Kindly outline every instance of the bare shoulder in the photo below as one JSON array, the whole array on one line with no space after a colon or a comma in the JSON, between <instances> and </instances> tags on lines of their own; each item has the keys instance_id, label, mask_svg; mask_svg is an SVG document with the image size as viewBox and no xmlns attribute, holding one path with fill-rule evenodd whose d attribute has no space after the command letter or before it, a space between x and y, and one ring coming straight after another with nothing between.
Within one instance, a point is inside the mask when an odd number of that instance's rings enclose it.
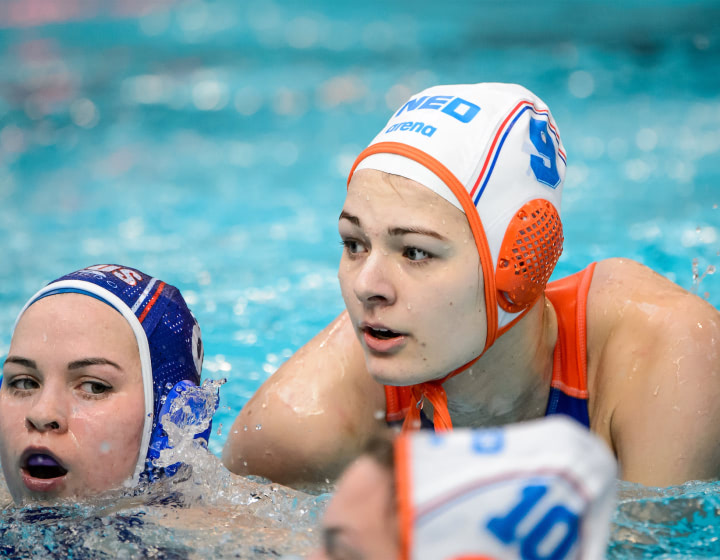
<instances>
[{"instance_id":1,"label":"bare shoulder","mask_svg":"<svg viewBox=\"0 0 720 560\"><path fill-rule=\"evenodd\" d=\"M363 353L346 313L343 313L299 350L262 385L238 415L230 431L223 453L223 463L232 471L239 474L257 474L285 484L296 484L335 478L346 464L357 454L368 438L384 428L384 413L385 403L383 389L366 371Z\"/></svg>"},{"instance_id":2,"label":"bare shoulder","mask_svg":"<svg viewBox=\"0 0 720 560\"><path fill-rule=\"evenodd\" d=\"M680 333L702 329L698 324L707 323L706 327L712 330L720 320L720 313L711 304L649 268L633 260L614 258L597 263L588 298L588 320L593 328L605 337L618 330L642 328L634 333L636 338L644 336L656 341L665 336L673 337Z\"/></svg>"},{"instance_id":3,"label":"bare shoulder","mask_svg":"<svg viewBox=\"0 0 720 560\"><path fill-rule=\"evenodd\" d=\"M597 263L595 270L591 289L594 295L608 295L614 298L618 295L626 295L645 294L649 296L655 295L659 292L679 294L687 294L688 292L676 284L650 268L634 260L622 258L610 258Z\"/></svg>"},{"instance_id":4,"label":"bare shoulder","mask_svg":"<svg viewBox=\"0 0 720 560\"><path fill-rule=\"evenodd\" d=\"M720 455L714 442L720 437L720 377L720 312L707 302L639 263L625 259L610 259L597 264L588 299L588 375L595 429L609 441L618 455L625 478L648 484L674 484L688 480L720 476Z\"/></svg>"}]
</instances>

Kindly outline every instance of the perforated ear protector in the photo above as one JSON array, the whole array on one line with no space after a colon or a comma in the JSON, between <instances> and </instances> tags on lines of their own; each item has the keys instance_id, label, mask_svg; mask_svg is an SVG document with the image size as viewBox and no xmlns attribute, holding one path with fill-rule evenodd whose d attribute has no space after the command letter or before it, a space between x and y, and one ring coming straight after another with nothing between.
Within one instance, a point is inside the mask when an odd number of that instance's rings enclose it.
<instances>
[{"instance_id":1,"label":"perforated ear protector","mask_svg":"<svg viewBox=\"0 0 720 560\"><path fill-rule=\"evenodd\" d=\"M548 200L535 199L525 204L515 213L508 226L500 249L496 277L496 286L499 306L508 312L514 313L522 311L532 305L541 295L562 252L563 236L562 226L558 212Z\"/></svg>"}]
</instances>

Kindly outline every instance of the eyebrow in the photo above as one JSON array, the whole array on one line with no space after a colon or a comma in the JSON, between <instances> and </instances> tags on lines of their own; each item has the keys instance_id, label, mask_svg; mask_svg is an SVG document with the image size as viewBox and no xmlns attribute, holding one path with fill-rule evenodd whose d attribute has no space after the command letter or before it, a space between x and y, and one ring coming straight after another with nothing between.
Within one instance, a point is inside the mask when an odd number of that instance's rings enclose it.
<instances>
[{"instance_id":1,"label":"eyebrow","mask_svg":"<svg viewBox=\"0 0 720 560\"><path fill-rule=\"evenodd\" d=\"M396 227L388 230L389 235L396 235L417 234L432 237L442 241L447 241L447 238L435 231L414 227Z\"/></svg>"},{"instance_id":2,"label":"eyebrow","mask_svg":"<svg viewBox=\"0 0 720 560\"><path fill-rule=\"evenodd\" d=\"M69 370L81 369L82 368L94 365L109 365L121 371L122 371L122 367L116 363L105 358L95 357L72 361L68 366ZM8 356L5 361L4 364L12 363L36 370L38 369L36 361L18 356Z\"/></svg>"},{"instance_id":3,"label":"eyebrow","mask_svg":"<svg viewBox=\"0 0 720 560\"><path fill-rule=\"evenodd\" d=\"M360 226L360 222L359 218L355 216L350 214L343 210L339 216L339 220L345 219L349 221L353 224L359 227Z\"/></svg>"},{"instance_id":4,"label":"eyebrow","mask_svg":"<svg viewBox=\"0 0 720 560\"><path fill-rule=\"evenodd\" d=\"M335 558L339 548L345 552L351 554L353 558L360 559L363 557L358 551L344 543L340 542L339 538L343 533L344 531L342 527L327 527L323 529L323 545L326 555L331 558Z\"/></svg>"},{"instance_id":5,"label":"eyebrow","mask_svg":"<svg viewBox=\"0 0 720 560\"><path fill-rule=\"evenodd\" d=\"M17 356L11 356L13 355L7 357L3 364L11 363L21 365L33 369L38 370L37 365L35 361L25 358Z\"/></svg>"},{"instance_id":6,"label":"eyebrow","mask_svg":"<svg viewBox=\"0 0 720 560\"><path fill-rule=\"evenodd\" d=\"M397 227L388 229L388 233L394 236L398 236L410 234L418 234L434 238L443 241L447 241L447 238L435 231L416 227ZM359 227L360 227L360 219L357 217L342 210L338 220L344 219Z\"/></svg>"},{"instance_id":7,"label":"eyebrow","mask_svg":"<svg viewBox=\"0 0 720 560\"><path fill-rule=\"evenodd\" d=\"M109 365L121 371L122 371L122 367L116 363L112 361L105 358L95 357L91 357L80 360L74 361L67 365L69 370L79 369L90 366L95 365Z\"/></svg>"}]
</instances>

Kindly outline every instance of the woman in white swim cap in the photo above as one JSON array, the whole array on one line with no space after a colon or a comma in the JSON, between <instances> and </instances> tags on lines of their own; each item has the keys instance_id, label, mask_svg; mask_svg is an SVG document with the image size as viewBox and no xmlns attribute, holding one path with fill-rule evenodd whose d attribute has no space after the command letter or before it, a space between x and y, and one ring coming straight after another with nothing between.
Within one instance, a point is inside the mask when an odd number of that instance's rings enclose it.
<instances>
[{"instance_id":1,"label":"woman in white swim cap","mask_svg":"<svg viewBox=\"0 0 720 560\"><path fill-rule=\"evenodd\" d=\"M547 284L564 243L559 208L567 160L558 128L545 103L526 89L510 83L436 86L417 94L400 107L353 165L339 227L345 248L338 273L347 311L299 351L262 386L239 415L224 448L224 463L235 472L261 474L285 483L334 478L368 438L394 423L405 429L500 425L555 414L567 414L599 435L619 458L624 479L660 486L720 475L720 452L714 444L720 432L720 345L720 314L711 305L637 263L617 258L593 263L580 272ZM263 432L241 429L262 422Z\"/></svg>"}]
</instances>

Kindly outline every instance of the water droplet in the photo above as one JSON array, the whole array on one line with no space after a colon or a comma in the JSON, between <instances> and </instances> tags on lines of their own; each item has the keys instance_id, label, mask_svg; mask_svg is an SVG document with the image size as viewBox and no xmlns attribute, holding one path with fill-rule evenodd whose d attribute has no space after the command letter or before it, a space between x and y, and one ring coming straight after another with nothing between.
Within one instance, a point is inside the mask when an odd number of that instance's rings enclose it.
<instances>
[{"instance_id":1,"label":"water droplet","mask_svg":"<svg viewBox=\"0 0 720 560\"><path fill-rule=\"evenodd\" d=\"M410 310L412 309L412 306L409 302L407 305L407 309Z\"/></svg>"},{"instance_id":2,"label":"water droplet","mask_svg":"<svg viewBox=\"0 0 720 560\"><path fill-rule=\"evenodd\" d=\"M248 431L248 427L246 424L244 427L244 431Z\"/></svg>"},{"instance_id":3,"label":"water droplet","mask_svg":"<svg viewBox=\"0 0 720 560\"><path fill-rule=\"evenodd\" d=\"M377 420L381 420L385 417L385 413L384 410L379 409L374 412L374 418Z\"/></svg>"},{"instance_id":4,"label":"water droplet","mask_svg":"<svg viewBox=\"0 0 720 560\"><path fill-rule=\"evenodd\" d=\"M256 430L258 431L262 429L262 425L261 424L257 424L255 427Z\"/></svg>"}]
</instances>

